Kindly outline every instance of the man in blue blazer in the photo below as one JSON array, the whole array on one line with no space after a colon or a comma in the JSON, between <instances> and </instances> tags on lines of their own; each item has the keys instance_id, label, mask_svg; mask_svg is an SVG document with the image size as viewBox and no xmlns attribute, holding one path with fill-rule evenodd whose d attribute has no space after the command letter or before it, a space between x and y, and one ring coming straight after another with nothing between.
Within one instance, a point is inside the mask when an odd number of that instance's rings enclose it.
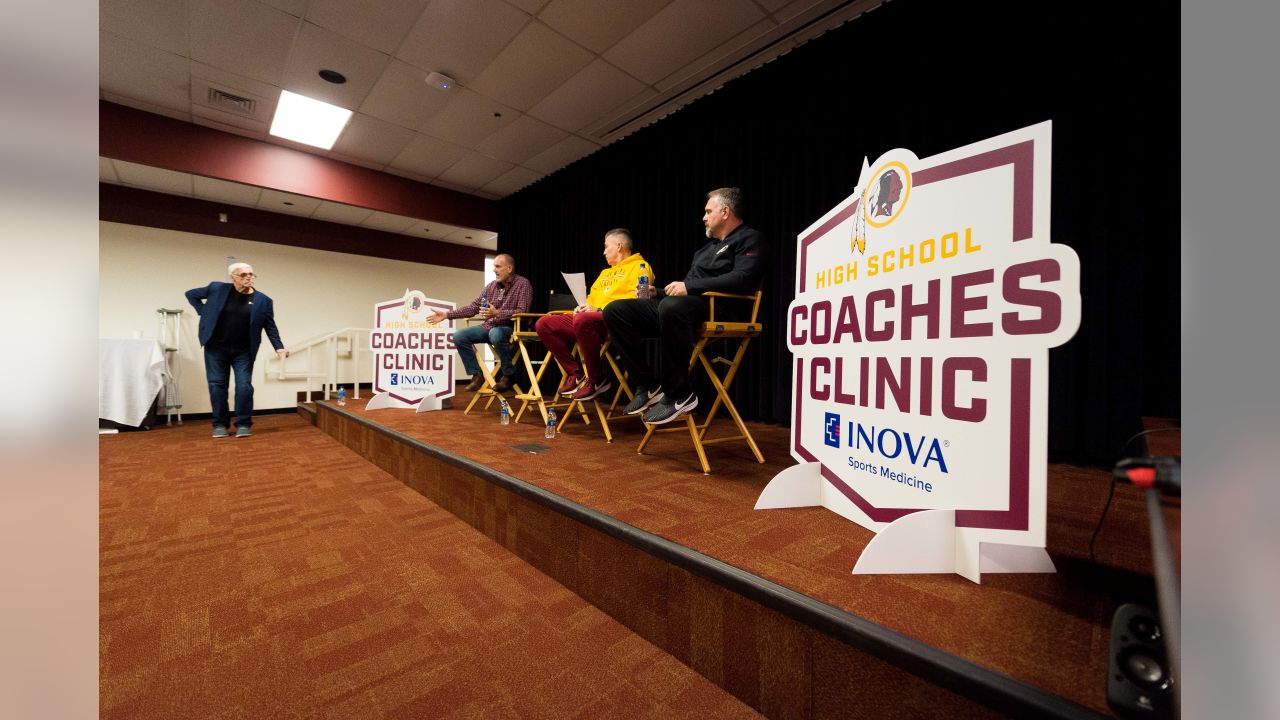
<instances>
[{"instance_id":1,"label":"man in blue blazer","mask_svg":"<svg viewBox=\"0 0 1280 720\"><path fill-rule=\"evenodd\" d=\"M228 437L229 419L228 396L229 372L234 369L236 381L235 399L236 437L251 437L253 402L252 372L264 329L279 358L290 355L280 338L273 314L273 300L254 288L255 273L248 263L234 263L227 268L232 283L217 282L187 291L184 295L200 317L198 339L204 350L205 366L212 408L213 438Z\"/></svg>"}]
</instances>

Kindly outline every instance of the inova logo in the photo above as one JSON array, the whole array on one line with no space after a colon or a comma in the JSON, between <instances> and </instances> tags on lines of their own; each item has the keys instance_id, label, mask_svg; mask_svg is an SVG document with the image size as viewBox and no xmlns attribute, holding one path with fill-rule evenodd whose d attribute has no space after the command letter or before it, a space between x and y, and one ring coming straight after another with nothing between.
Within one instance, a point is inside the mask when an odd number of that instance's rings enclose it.
<instances>
[{"instance_id":1,"label":"inova logo","mask_svg":"<svg viewBox=\"0 0 1280 720\"><path fill-rule=\"evenodd\" d=\"M390 375L390 385L395 386L399 384L399 373L392 372Z\"/></svg>"},{"instance_id":2,"label":"inova logo","mask_svg":"<svg viewBox=\"0 0 1280 720\"><path fill-rule=\"evenodd\" d=\"M913 436L911 432L884 426L878 429L874 426L850 420L845 445L850 447L889 459L896 459L904 455L911 464L927 469L933 462L942 473L949 473L943 450L944 444L937 439L923 435ZM839 448L841 417L836 413L826 413L823 431L824 444Z\"/></svg>"}]
</instances>

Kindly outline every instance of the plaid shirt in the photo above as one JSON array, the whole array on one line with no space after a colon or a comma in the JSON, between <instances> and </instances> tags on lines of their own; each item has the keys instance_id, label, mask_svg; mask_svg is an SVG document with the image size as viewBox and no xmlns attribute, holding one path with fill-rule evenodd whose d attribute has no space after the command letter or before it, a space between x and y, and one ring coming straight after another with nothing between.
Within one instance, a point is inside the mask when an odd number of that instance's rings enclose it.
<instances>
[{"instance_id":1,"label":"plaid shirt","mask_svg":"<svg viewBox=\"0 0 1280 720\"><path fill-rule=\"evenodd\" d=\"M477 315L481 306L480 301L481 297L487 298L490 305L498 311L495 317L486 319L481 326L487 330L497 326L512 326L511 315L528 312L531 304L532 296L532 285L526 278L513 273L509 276L505 287L496 280L488 284L481 295L474 300L470 304L447 313L449 319L469 318Z\"/></svg>"}]
</instances>

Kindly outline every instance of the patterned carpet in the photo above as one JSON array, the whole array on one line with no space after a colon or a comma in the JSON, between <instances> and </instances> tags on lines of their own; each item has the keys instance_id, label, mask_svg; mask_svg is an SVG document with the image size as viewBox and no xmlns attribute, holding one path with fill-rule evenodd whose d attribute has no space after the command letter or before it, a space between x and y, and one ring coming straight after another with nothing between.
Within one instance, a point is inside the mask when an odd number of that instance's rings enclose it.
<instances>
[{"instance_id":1,"label":"patterned carpet","mask_svg":"<svg viewBox=\"0 0 1280 720\"><path fill-rule=\"evenodd\" d=\"M100 705L103 718L438 718L759 717L750 708L307 423L293 415L260 418L251 439L211 440L205 423L104 437L100 440Z\"/></svg>"},{"instance_id":2,"label":"patterned carpet","mask_svg":"<svg viewBox=\"0 0 1280 720\"><path fill-rule=\"evenodd\" d=\"M536 421L500 427L495 410L462 414L469 396L461 392L453 410L420 414L396 410L365 411L363 401L349 402L346 410L444 450L478 462L921 641L1106 714L1105 697L1110 616L1118 603L1150 591L1150 560L1145 513L1138 493L1119 490L1096 546L1104 567L1087 564L1088 541L1105 501L1110 475L1098 470L1052 464L1049 471L1049 549L1058 567L1057 574L987 575L980 586L953 575L851 576L851 567L873 534L822 508L753 511L758 494L772 476L791 464L786 428L752 426L768 462L759 466L743 443L709 447L712 476L702 475L687 434L658 436L642 456L634 453L644 430L635 422L614 423L615 443L605 444L600 428L573 420L566 433L548 442Z\"/></svg>"}]
</instances>

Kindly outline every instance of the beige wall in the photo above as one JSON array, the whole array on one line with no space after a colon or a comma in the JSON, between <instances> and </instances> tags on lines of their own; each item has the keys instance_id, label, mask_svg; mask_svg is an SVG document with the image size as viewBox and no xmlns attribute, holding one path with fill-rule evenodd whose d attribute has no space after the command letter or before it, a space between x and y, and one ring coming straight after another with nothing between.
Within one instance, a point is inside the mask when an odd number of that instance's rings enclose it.
<instances>
[{"instance_id":1,"label":"beige wall","mask_svg":"<svg viewBox=\"0 0 1280 720\"><path fill-rule=\"evenodd\" d=\"M198 318L185 299L184 291L216 280L227 281L227 255L254 266L257 287L274 300L276 322L286 347L292 349L310 339L348 327L371 327L374 303L401 297L407 287L420 290L430 297L466 305L478 295L483 286L483 268L467 270L151 228L100 221L99 260L99 338L158 337L158 308L181 309L180 394L184 413L210 412L202 352L197 339ZM254 369L255 409L294 407L296 393L306 389L306 380L279 380L265 370L274 364L272 348L265 337ZM366 354L360 359L359 380L369 382L372 372L372 358ZM340 382L351 383L356 370L348 360L339 363ZM301 355L289 358L290 368L305 369L306 359ZM317 356L315 368L324 369L323 359ZM460 362L455 376L463 376Z\"/></svg>"}]
</instances>

